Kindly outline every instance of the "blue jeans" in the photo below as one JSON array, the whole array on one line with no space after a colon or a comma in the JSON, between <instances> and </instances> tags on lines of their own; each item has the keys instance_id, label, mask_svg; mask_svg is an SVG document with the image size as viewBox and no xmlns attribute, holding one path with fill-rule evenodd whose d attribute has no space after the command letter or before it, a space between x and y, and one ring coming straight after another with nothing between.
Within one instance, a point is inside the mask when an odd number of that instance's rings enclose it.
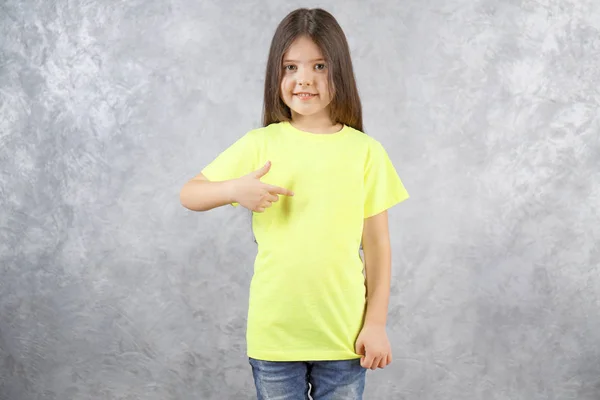
<instances>
[{"instance_id":1,"label":"blue jeans","mask_svg":"<svg viewBox=\"0 0 600 400\"><path fill-rule=\"evenodd\" d=\"M366 370L360 364L360 359L327 361L315 361L305 362L301 361L285 362L266 361L249 358L249 362L252 367L254 380L257 392L258 400L308 400L309 388L311 398L315 400L361 400L364 392Z\"/></svg>"}]
</instances>

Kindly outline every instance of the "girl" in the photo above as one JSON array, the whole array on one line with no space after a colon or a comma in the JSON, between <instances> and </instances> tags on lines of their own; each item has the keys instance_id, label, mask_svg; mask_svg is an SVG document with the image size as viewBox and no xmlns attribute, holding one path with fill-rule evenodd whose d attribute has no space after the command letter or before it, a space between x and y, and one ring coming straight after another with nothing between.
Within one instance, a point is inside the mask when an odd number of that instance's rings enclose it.
<instances>
[{"instance_id":1,"label":"girl","mask_svg":"<svg viewBox=\"0 0 600 400\"><path fill-rule=\"evenodd\" d=\"M344 33L332 15L321 9L298 9L285 17L276 29L267 62L264 96L263 127L247 132L181 188L181 204L190 210L205 211L227 204L241 205L253 212L253 230L258 246L250 292L247 326L247 351L259 399L304 400L310 394L314 400L362 398L366 369L383 368L393 360L385 328L389 294L391 261L387 209L409 197L382 144L362 132L362 113L347 42ZM365 259L364 265L359 250L362 242Z\"/></svg>"}]
</instances>

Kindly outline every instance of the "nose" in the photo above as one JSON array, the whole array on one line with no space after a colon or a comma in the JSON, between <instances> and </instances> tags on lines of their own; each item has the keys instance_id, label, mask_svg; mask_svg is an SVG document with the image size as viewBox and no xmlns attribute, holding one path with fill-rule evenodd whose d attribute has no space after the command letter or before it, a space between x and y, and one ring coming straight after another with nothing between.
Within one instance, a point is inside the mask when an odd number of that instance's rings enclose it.
<instances>
[{"instance_id":1,"label":"nose","mask_svg":"<svg viewBox=\"0 0 600 400\"><path fill-rule=\"evenodd\" d=\"M306 68L302 68L298 73L297 78L297 84L301 86L309 86L313 84L313 77L312 72L311 70Z\"/></svg>"}]
</instances>

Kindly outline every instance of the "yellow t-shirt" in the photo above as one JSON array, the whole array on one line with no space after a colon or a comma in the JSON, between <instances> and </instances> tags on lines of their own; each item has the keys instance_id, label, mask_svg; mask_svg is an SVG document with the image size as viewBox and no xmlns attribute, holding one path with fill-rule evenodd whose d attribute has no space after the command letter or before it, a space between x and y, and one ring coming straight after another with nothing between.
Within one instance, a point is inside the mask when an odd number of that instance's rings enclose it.
<instances>
[{"instance_id":1,"label":"yellow t-shirt","mask_svg":"<svg viewBox=\"0 0 600 400\"><path fill-rule=\"evenodd\" d=\"M248 132L211 162L202 172L211 182L237 178L256 170L271 160L271 169L260 181L293 190L294 197L283 196L263 213L253 213L253 229L258 245L250 291L246 338L248 356L256 359L276 361L340 360L358 358L354 345L363 323L366 289L359 249L361 241L364 219L382 212L409 197L386 152L379 142L365 134L348 126L334 134L313 134L296 129L288 122L281 122Z\"/></svg>"}]
</instances>

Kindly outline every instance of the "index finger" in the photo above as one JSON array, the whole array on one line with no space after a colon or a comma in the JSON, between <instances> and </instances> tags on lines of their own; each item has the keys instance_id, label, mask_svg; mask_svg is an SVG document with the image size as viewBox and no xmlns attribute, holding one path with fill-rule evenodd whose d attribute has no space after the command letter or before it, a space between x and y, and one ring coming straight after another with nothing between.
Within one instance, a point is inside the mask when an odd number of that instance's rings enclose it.
<instances>
[{"instance_id":1,"label":"index finger","mask_svg":"<svg viewBox=\"0 0 600 400\"><path fill-rule=\"evenodd\" d=\"M268 185L267 190L272 194L278 194L288 196L293 196L294 194L292 191L281 187L270 185Z\"/></svg>"}]
</instances>

